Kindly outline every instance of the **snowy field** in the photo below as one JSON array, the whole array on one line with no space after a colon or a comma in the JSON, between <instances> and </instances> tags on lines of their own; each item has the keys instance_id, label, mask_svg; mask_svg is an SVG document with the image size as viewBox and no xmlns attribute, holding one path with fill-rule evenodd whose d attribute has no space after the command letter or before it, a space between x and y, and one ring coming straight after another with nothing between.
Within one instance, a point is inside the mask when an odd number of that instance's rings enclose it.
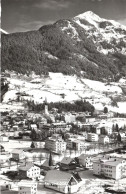
<instances>
[{"instance_id":1,"label":"snowy field","mask_svg":"<svg viewBox=\"0 0 126 194\"><path fill-rule=\"evenodd\" d=\"M104 107L107 106L109 110L114 111L112 112L126 113L126 109L124 107L126 106L126 102L125 101L121 101L117 102L118 107L114 107L110 104L112 103L111 97L123 97L124 99L124 95L120 86L120 85L125 83L125 79L121 79L120 82L116 83L112 82L108 84L97 81L87 79L83 79L79 78L76 76L70 76L64 75L61 73L49 73L49 77L40 76L33 78L29 78L25 79L24 76L16 78L8 78L9 83L10 82L9 86L9 90L4 96L3 102L0 106L0 107L2 111L6 110L17 109L23 107L21 103L17 102L18 95L20 92L20 98L23 100L33 100L37 103L42 103L45 99L46 97L48 102L65 102L63 101L72 102L78 100L84 99L90 102L96 109L97 110L103 110Z\"/></svg>"}]
</instances>

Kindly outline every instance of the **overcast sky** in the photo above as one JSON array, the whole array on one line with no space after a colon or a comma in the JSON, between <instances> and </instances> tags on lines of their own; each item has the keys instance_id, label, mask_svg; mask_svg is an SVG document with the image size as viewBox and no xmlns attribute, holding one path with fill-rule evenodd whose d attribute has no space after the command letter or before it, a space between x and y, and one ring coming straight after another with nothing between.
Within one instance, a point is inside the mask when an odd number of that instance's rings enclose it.
<instances>
[{"instance_id":1,"label":"overcast sky","mask_svg":"<svg viewBox=\"0 0 126 194\"><path fill-rule=\"evenodd\" d=\"M64 19L71 18L86 11L92 11L97 14L101 17L118 21L123 24L126 25L126 0L2 0L2 28L10 33L11 32L15 32L32 30L37 29L43 25L52 23L60 19Z\"/></svg>"}]
</instances>

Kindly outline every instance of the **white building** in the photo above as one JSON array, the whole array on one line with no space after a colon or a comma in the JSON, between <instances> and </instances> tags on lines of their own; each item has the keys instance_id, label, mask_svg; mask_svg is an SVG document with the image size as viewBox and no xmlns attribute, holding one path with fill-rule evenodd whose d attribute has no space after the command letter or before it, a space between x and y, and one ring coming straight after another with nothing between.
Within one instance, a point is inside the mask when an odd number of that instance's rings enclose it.
<instances>
[{"instance_id":1,"label":"white building","mask_svg":"<svg viewBox=\"0 0 126 194\"><path fill-rule=\"evenodd\" d=\"M120 133L121 141L124 141L125 143L126 139L126 132L122 132L124 133Z\"/></svg>"},{"instance_id":2,"label":"white building","mask_svg":"<svg viewBox=\"0 0 126 194\"><path fill-rule=\"evenodd\" d=\"M100 135L99 138L99 143L104 144L111 142L110 141L109 137L105 135Z\"/></svg>"},{"instance_id":3,"label":"white building","mask_svg":"<svg viewBox=\"0 0 126 194\"><path fill-rule=\"evenodd\" d=\"M91 142L97 142L98 140L98 134L92 133L88 133L87 140Z\"/></svg>"},{"instance_id":4,"label":"white building","mask_svg":"<svg viewBox=\"0 0 126 194\"><path fill-rule=\"evenodd\" d=\"M90 155L82 154L78 157L79 163L79 164L85 167L86 168L92 168L93 164L92 160L90 159L92 159Z\"/></svg>"},{"instance_id":5,"label":"white building","mask_svg":"<svg viewBox=\"0 0 126 194\"><path fill-rule=\"evenodd\" d=\"M29 177L27 178L32 178L32 179L36 178L40 176L40 168L32 163L28 163L25 165L19 166L19 173L22 178Z\"/></svg>"},{"instance_id":6,"label":"white building","mask_svg":"<svg viewBox=\"0 0 126 194\"><path fill-rule=\"evenodd\" d=\"M103 176L117 180L125 177L126 175L126 160L122 158L113 157L108 155L104 156L100 156L93 159L93 174L101 176Z\"/></svg>"},{"instance_id":7,"label":"white building","mask_svg":"<svg viewBox=\"0 0 126 194\"><path fill-rule=\"evenodd\" d=\"M57 152L61 152L66 150L66 142L60 138L59 139L57 138L58 139L52 137L48 138L45 142L45 148L51 151Z\"/></svg>"},{"instance_id":8,"label":"white building","mask_svg":"<svg viewBox=\"0 0 126 194\"><path fill-rule=\"evenodd\" d=\"M0 135L0 142L8 142L9 140L8 136L7 136L3 134L4 135Z\"/></svg>"},{"instance_id":9,"label":"white building","mask_svg":"<svg viewBox=\"0 0 126 194\"><path fill-rule=\"evenodd\" d=\"M102 127L101 129L101 133L103 134L110 135L112 134L112 128L110 127L104 126L106 127Z\"/></svg>"},{"instance_id":10,"label":"white building","mask_svg":"<svg viewBox=\"0 0 126 194\"><path fill-rule=\"evenodd\" d=\"M82 150L82 151L86 149L87 145L86 147L85 141L78 140L73 138L69 138L67 141L67 146L68 148L80 151Z\"/></svg>"},{"instance_id":11,"label":"white building","mask_svg":"<svg viewBox=\"0 0 126 194\"><path fill-rule=\"evenodd\" d=\"M21 180L18 184L18 194L37 194L37 183L33 181L23 180Z\"/></svg>"},{"instance_id":12,"label":"white building","mask_svg":"<svg viewBox=\"0 0 126 194\"><path fill-rule=\"evenodd\" d=\"M67 123L71 123L76 121L76 116L70 113L69 114L65 114L64 118L65 116L65 122Z\"/></svg>"}]
</instances>

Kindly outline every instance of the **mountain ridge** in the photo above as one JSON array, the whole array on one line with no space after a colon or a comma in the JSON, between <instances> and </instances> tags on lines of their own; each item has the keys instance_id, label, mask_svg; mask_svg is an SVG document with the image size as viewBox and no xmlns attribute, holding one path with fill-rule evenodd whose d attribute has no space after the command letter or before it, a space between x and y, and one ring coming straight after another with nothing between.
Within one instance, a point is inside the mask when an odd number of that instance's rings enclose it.
<instances>
[{"instance_id":1,"label":"mountain ridge","mask_svg":"<svg viewBox=\"0 0 126 194\"><path fill-rule=\"evenodd\" d=\"M23 74L27 73L28 75L32 70L37 74L44 74L48 75L49 72L60 72L67 75L71 75L75 74L86 78L103 81L105 78L106 80L110 79L114 81L119 77L125 76L126 72L126 58L125 54L126 50L126 28L116 22L112 22L112 20L103 19L98 16L90 11L79 15L71 19L60 20L50 25L43 26L39 29L35 31L22 32L5 35L2 34L2 66L1 71L12 70ZM95 22L92 20L98 20ZM91 16L93 18L91 21Z\"/></svg>"}]
</instances>

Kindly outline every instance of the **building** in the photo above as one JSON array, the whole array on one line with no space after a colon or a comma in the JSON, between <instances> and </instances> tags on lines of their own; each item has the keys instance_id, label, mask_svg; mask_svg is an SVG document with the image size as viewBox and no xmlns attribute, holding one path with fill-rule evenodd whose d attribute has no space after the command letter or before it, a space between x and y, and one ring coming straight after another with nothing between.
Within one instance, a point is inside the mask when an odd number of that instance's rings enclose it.
<instances>
[{"instance_id":1,"label":"building","mask_svg":"<svg viewBox=\"0 0 126 194\"><path fill-rule=\"evenodd\" d=\"M18 184L18 194L37 194L37 183L33 181L23 180L21 180Z\"/></svg>"},{"instance_id":2,"label":"building","mask_svg":"<svg viewBox=\"0 0 126 194\"><path fill-rule=\"evenodd\" d=\"M68 114L66 114L64 115L65 119L66 124L67 123L71 123L76 121L76 116L70 113Z\"/></svg>"},{"instance_id":3,"label":"building","mask_svg":"<svg viewBox=\"0 0 126 194\"><path fill-rule=\"evenodd\" d=\"M124 133L119 133L120 135L121 141L124 142L126 141L126 132L122 132Z\"/></svg>"},{"instance_id":4,"label":"building","mask_svg":"<svg viewBox=\"0 0 126 194\"><path fill-rule=\"evenodd\" d=\"M99 117L101 119L107 119L107 115L105 114L100 114Z\"/></svg>"},{"instance_id":5,"label":"building","mask_svg":"<svg viewBox=\"0 0 126 194\"><path fill-rule=\"evenodd\" d=\"M11 152L12 154L12 158L16 160L24 159L25 157L24 151L21 149L15 149Z\"/></svg>"},{"instance_id":6,"label":"building","mask_svg":"<svg viewBox=\"0 0 126 194\"><path fill-rule=\"evenodd\" d=\"M52 170L48 171L45 177L44 182L45 187L46 187L50 189L54 190L67 194L67 193L71 194L72 193L76 193L79 189L79 183L77 179L73 174L72 176L72 174L57 170Z\"/></svg>"},{"instance_id":7,"label":"building","mask_svg":"<svg viewBox=\"0 0 126 194\"><path fill-rule=\"evenodd\" d=\"M92 168L93 164L92 159L90 155L82 154L78 157L78 160L79 164L85 167L86 168Z\"/></svg>"},{"instance_id":8,"label":"building","mask_svg":"<svg viewBox=\"0 0 126 194\"><path fill-rule=\"evenodd\" d=\"M92 133L88 133L87 140L91 142L97 142L98 140L98 134Z\"/></svg>"},{"instance_id":9,"label":"building","mask_svg":"<svg viewBox=\"0 0 126 194\"><path fill-rule=\"evenodd\" d=\"M32 129L37 130L37 125L36 124L31 124L30 127L31 130L34 130Z\"/></svg>"},{"instance_id":10,"label":"building","mask_svg":"<svg viewBox=\"0 0 126 194\"><path fill-rule=\"evenodd\" d=\"M26 163L25 165L21 166L20 165L18 171L19 169L19 174L21 178L28 178L26 177L31 178L33 179L36 178L40 176L40 168L32 163Z\"/></svg>"},{"instance_id":11,"label":"building","mask_svg":"<svg viewBox=\"0 0 126 194\"><path fill-rule=\"evenodd\" d=\"M70 130L70 126L63 122L58 122L60 123L52 123L51 125L51 129L55 132L59 132L64 131L62 132L66 131L69 131Z\"/></svg>"},{"instance_id":12,"label":"building","mask_svg":"<svg viewBox=\"0 0 126 194\"><path fill-rule=\"evenodd\" d=\"M7 137L4 133L3 135L0 135L0 142L8 142L9 140L8 135Z\"/></svg>"},{"instance_id":13,"label":"building","mask_svg":"<svg viewBox=\"0 0 126 194\"><path fill-rule=\"evenodd\" d=\"M66 150L66 143L62 138L58 138L56 139L55 137L52 137L48 138L45 142L45 148L51 151L56 152L62 152Z\"/></svg>"},{"instance_id":14,"label":"building","mask_svg":"<svg viewBox=\"0 0 126 194\"><path fill-rule=\"evenodd\" d=\"M61 160L60 165L60 169L63 170L72 170L76 168L77 162L75 161L76 160L70 157L65 157Z\"/></svg>"},{"instance_id":15,"label":"building","mask_svg":"<svg viewBox=\"0 0 126 194\"><path fill-rule=\"evenodd\" d=\"M85 150L87 146L86 146L84 141L79 140L71 138L70 137L67 141L67 146L68 148L76 150L81 151Z\"/></svg>"},{"instance_id":16,"label":"building","mask_svg":"<svg viewBox=\"0 0 126 194\"><path fill-rule=\"evenodd\" d=\"M99 156L93 159L93 173L94 175L98 175L104 177L106 177L117 180L122 178L126 177L126 160L122 158L120 158L113 156L106 155L104 156Z\"/></svg>"},{"instance_id":17,"label":"building","mask_svg":"<svg viewBox=\"0 0 126 194\"><path fill-rule=\"evenodd\" d=\"M105 126L107 127L102 127L101 130L101 134L106 135L111 135L112 133L112 128Z\"/></svg>"},{"instance_id":18,"label":"building","mask_svg":"<svg viewBox=\"0 0 126 194\"><path fill-rule=\"evenodd\" d=\"M77 134L81 135L84 139L87 139L88 134L86 133L88 132L83 132L81 131Z\"/></svg>"},{"instance_id":19,"label":"building","mask_svg":"<svg viewBox=\"0 0 126 194\"><path fill-rule=\"evenodd\" d=\"M104 144L111 142L110 141L109 137L105 135L100 135L99 138L99 143Z\"/></svg>"}]
</instances>

